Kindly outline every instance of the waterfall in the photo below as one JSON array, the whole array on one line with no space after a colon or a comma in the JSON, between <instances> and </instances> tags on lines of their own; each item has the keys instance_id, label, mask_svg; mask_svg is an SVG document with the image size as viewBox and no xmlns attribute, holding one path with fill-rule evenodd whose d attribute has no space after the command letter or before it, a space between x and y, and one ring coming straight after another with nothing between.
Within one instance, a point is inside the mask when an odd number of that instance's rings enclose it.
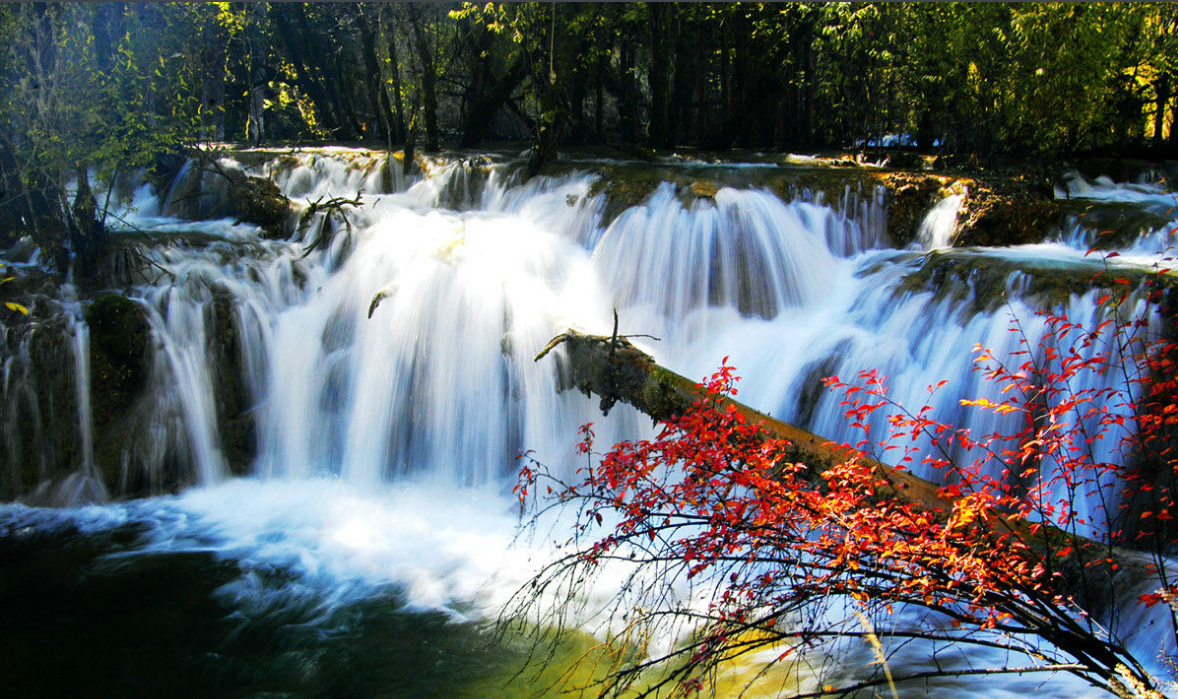
<instances>
[{"instance_id":1,"label":"waterfall","mask_svg":"<svg viewBox=\"0 0 1178 699\"><path fill-rule=\"evenodd\" d=\"M547 340L569 326L605 334L617 309L624 332L662 338L638 343L687 376L704 377L727 355L746 378L745 397L756 406L835 440L856 440L818 379L876 368L889 377L898 402L919 407L925 387L946 378L935 417L973 430L987 429L987 418L958 404L988 390L969 369L974 345L1013 351L1007 325L1015 317L1032 345L1044 331L1013 272L1000 284L1010 300L1002 311L979 309L981 289L945 294L907 284L925 258L887 247L880 192L865 196L848 186L836 209L803 190L787 202L764 189L727 187L688 201L667 182L607 223L598 174L588 167L518 185L518 170L485 158L424 161L424 172L407 179L399 162L361 149L324 149L292 154L253 154L241 163L225 158L219 167L272 177L298 207L331 197L360 198L361 204L329 219L321 214L289 242L264 240L256 227L228 219L205 219L224 195L224 179L186 165L163 197L146 184L115 197L114 229L156 238L144 251L157 274L134 290L154 336L149 427L127 458L152 480L171 468L206 486L243 472L272 477L330 475L366 485L407 478L468 485L508 482L515 453L543 447L557 463L569 456L576 425L596 419L588 401L556 392L555 366L530 361ZM1076 240L1019 250L977 252L975 259L1050 259L1057 265L1083 265L1078 234ZM920 227L925 249L947 245L963 194L938 202ZM1164 194L1150 185L1076 184L1072 196L1159 200ZM79 309L70 314L81 413L88 410L86 328ZM230 418L248 426L252 463L230 462L225 445ZM1098 323L1094 294L1071 299L1067 314ZM613 436L634 435L641 421L629 413L605 427ZM92 439L82 417L82 473L94 473ZM224 414L226 389L242 404L241 418Z\"/></svg>"},{"instance_id":2,"label":"waterfall","mask_svg":"<svg viewBox=\"0 0 1178 699\"><path fill-rule=\"evenodd\" d=\"M593 401L575 392L557 393L560 357L532 361L552 337L568 328L608 335L616 308L622 334L651 335L634 341L661 363L691 378L704 378L728 355L742 377L741 398L752 406L837 441L859 441L820 379L875 368L887 376L893 400L915 409L933 400L933 418L983 434L997 429L993 414L962 408L961 400L1000 396L972 368L976 344L1006 356L1047 333L1024 261L1087 270L1085 231L1045 245L1008 250L955 251L952 264L977 266L974 275L935 281L921 275L941 254L890 247L881 192L847 191L832 207L819 195L798 192L787 201L760 186L719 186L711 196L684 197L683 188L663 182L643 201L606 220L608 195L592 162L520 185L517 167L484 158L424 161L424 171L406 178L400 163L361 149L325 149L292 154L255 153L223 165L272 178L299 208L336 196L362 201L332 217L321 215L287 241L264 240L256 226L217 216L225 179L186 166L167 193L143 185L122 198L114 213L116 235L147 236L148 270L129 292L147 318L152 346L137 436L121 455L121 468L164 490L178 483L194 486L177 498L157 498L74 515L77 528L102 531L131 520L146 531L142 552L209 551L236 564L243 574L217 593L247 616L309 603L316 623L346 625L331 614L397 585L409 605L464 617L478 598L498 600L552 552L542 545L512 558L510 573L494 564L511 538L515 456L530 449L559 476L572 477L582 462L575 452L577 426L594 421L599 445L650 434L650 421L621 405L604 418ZM89 425L88 330L79 307L69 313L76 370L83 475L100 484ZM20 407L38 389L17 357L4 363L4 440L11 445L41 417ZM920 242L927 252L948 246L962 194L938 202L921 225ZM1095 293L1069 294L1057 311L1092 326L1104 319ZM1099 527L1105 505L1093 499L1080 514ZM1141 256L1124 264L1149 264L1145 239L1124 250ZM887 414L872 416L873 435L887 433ZM13 522L39 521L45 516L14 509ZM1096 445L1099 458L1114 458L1112 439ZM915 467L918 476L942 478L932 469ZM1103 194L1098 184L1072 196ZM1161 197L1141 185L1131 195ZM983 290L983 273L999 280ZM932 397L927 386L948 380Z\"/></svg>"},{"instance_id":3,"label":"waterfall","mask_svg":"<svg viewBox=\"0 0 1178 699\"><path fill-rule=\"evenodd\" d=\"M82 315L73 290L67 287L65 295L69 300L66 307L72 333L78 421L81 446L81 464L79 470L66 479L56 496L57 501L71 505L106 501L108 496L104 485L96 473L94 457L93 415L90 398L91 370L89 357L90 341L89 328Z\"/></svg>"},{"instance_id":4,"label":"waterfall","mask_svg":"<svg viewBox=\"0 0 1178 699\"><path fill-rule=\"evenodd\" d=\"M918 229L917 239L926 250L945 248L949 246L954 233L956 233L958 212L967 193L962 192L945 197L932 208L924 217Z\"/></svg>"}]
</instances>

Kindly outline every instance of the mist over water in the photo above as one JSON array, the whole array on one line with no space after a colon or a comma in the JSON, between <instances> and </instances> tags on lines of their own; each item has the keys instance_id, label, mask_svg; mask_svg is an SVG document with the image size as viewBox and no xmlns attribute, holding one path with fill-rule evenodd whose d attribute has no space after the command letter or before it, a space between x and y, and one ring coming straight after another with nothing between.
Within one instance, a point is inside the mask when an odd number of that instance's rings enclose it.
<instances>
[{"instance_id":1,"label":"mist over water","mask_svg":"<svg viewBox=\"0 0 1178 699\"><path fill-rule=\"evenodd\" d=\"M887 239L885 203L875 196L824 205L802 197L788 203L760 189L722 187L712 196L684 200L670 183L659 186L645 202L604 220L604 195L592 193L597 175L581 172L519 184L511 168L481 159L431 164L428 176L409 179L366 150L302 153L250 169L268 175L301 207L334 197L361 198L362 206L310 220L290 241L265 240L257 228L228 219L188 220L216 206L177 193L200 174L185 170L171 192L159 196L145 184L118 214L128 235L149 233L157 243L143 250L163 273L132 292L147 314L153 345L149 385L154 407L126 466L160 482L166 464L181 463L195 485L179 495L61 510L0 507L0 536L124 536L89 562L91 573L162 555L186 556L210 576L207 595L242 635L265 618L284 634L296 627L330 639L362 627L363 606L394 598L393 614L432 614L459 626L493 618L506 599L552 552L548 537L513 545L519 505L511 494L519 453L528 449L558 473L573 477L577 426L594 421L599 445L650 434L650 420L621 405L603 419L593 399L557 389L557 360L532 360L553 336L568 328L609 335L617 309L620 333L654 335L634 343L687 377L703 379L727 356L739 372L742 401L836 441L859 441L819 379L879 368L898 403L916 408L933 399L935 418L983 433L995 429L987 414L961 408L962 398L997 397L972 369L976 344L1004 355L1021 348L1013 318L1032 347L1046 330L1034 304L1022 298L1020 273L1009 274L1000 311L976 311L962 294L906 289L901 282L923 262L923 250L896 250ZM255 457L238 478L228 456L219 393L232 370L252 417ZM958 202L952 196L932 211L919 241L927 250L943 247L952 235ZM976 255L1056 256L1065 264L1083 264L1078 240L1064 240L1039 250L977 251ZM1092 326L1102 318L1095 292L1070 298L1062 312ZM211 351L228 327L235 339L228 363ZM308 675L329 683L329 663L309 664ZM1073 196L1100 196L1114 185L1100 184ZM1104 440L1100 457L1113 459L1114 440ZM886 414L877 414L874 434L886 433ZM927 387L944 379L949 382L930 397ZM73 335L84 349L84 322Z\"/></svg>"}]
</instances>

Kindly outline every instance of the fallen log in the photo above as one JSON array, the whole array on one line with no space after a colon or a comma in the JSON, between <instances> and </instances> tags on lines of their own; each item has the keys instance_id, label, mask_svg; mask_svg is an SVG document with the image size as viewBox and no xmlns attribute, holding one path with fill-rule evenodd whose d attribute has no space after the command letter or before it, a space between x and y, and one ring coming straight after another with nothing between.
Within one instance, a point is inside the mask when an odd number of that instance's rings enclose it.
<instances>
[{"instance_id":1,"label":"fallen log","mask_svg":"<svg viewBox=\"0 0 1178 699\"><path fill-rule=\"evenodd\" d=\"M552 339L536 358L537 362L559 346L558 390L574 389L599 396L601 409L605 414L619 401L630 405L657 421L678 416L702 396L698 383L661 366L615 331L613 337L589 335L570 330ZM1118 596L1141 589L1147 581L1158 579L1154 558L1146 553L1086 538L1054 527L1032 527L1028 521L993 512L993 529L1016 534L1061 577L1063 591L1091 613L1102 613ZM937 484L882 462L869 455L774 418L727 397L722 401L733 406L748 422L761 428L766 435L788 441L793 452L783 455L788 461L806 464L816 484L825 470L854 458L871 468L879 479L878 496L916 505L931 512L951 513L954 501Z\"/></svg>"}]
</instances>

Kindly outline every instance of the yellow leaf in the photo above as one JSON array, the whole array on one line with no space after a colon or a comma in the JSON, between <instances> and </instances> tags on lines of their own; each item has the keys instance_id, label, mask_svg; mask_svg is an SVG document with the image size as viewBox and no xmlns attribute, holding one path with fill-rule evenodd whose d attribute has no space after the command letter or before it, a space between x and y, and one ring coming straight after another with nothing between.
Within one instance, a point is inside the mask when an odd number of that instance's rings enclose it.
<instances>
[{"instance_id":1,"label":"yellow leaf","mask_svg":"<svg viewBox=\"0 0 1178 699\"><path fill-rule=\"evenodd\" d=\"M28 309L23 305L12 302L5 302L6 307L10 310L18 312L28 316Z\"/></svg>"}]
</instances>

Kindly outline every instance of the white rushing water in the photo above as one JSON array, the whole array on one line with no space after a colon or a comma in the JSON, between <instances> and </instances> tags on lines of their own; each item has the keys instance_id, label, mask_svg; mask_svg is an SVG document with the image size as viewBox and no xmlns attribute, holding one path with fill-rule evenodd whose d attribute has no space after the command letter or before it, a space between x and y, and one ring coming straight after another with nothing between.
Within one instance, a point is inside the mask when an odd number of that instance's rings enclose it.
<instances>
[{"instance_id":1,"label":"white rushing water","mask_svg":"<svg viewBox=\"0 0 1178 699\"><path fill-rule=\"evenodd\" d=\"M213 204L181 194L200 174L185 170L163 202L145 185L117 216L127 231L176 237L148 251L159 277L133 291L148 316L154 344L150 386L154 408L126 467L157 479L167 463L180 462L198 486L180 496L74 511L66 517L100 528L128 518L153 522L146 551L198 547L239 562L244 576L222 591L246 607L289 593L257 585L263 567L289 569L327 605L400 585L411 604L458 613L495 608L551 551L510 546L517 508L509 492L519 451L530 450L560 473L572 475L577 426L596 421L599 445L645 434L650 422L621 406L603 420L593 401L573 392L557 393L556 360L532 361L550 338L568 327L608 335L616 308L623 333L658 336L634 341L670 368L703 379L728 355L743 377L741 398L758 408L837 440L858 441L843 417L838 397L819 388L820 377L876 368L888 377L893 399L916 409L930 399L926 386L948 379L935 396L935 418L985 433L996 428L992 414L962 408L960 400L1000 396L972 370L972 348L980 344L1004 355L1021 348L1012 318L1033 348L1047 328L1032 303L1019 297L1023 276L1010 275L1003 310L972 312L965 294L897 290L921 260L917 252L889 249L882 199L850 195L832 207L800 200L789 204L759 189L722 188L712 197L684 203L669 184L606 224L602 196L591 195L594 176L578 173L516 185L508 172L479 160L431 165L431 176L410 181L370 152L301 153L259 167L301 206L335 197L363 199L345 218L320 216L290 241L265 241L256 227L226 219L190 221L176 215L216 212ZM254 426L256 454L249 480L231 480L219 396L217 346L229 326L235 339L232 356ZM945 247L953 230L961 197L949 197L935 208L919 235L925 249ZM1092 326L1102 320L1095 293L1072 297L1063 312ZM1076 256L1076 244L1001 253L1042 258L1048 248ZM1112 439L1097 444L1100 458L1114 459ZM874 434L886 434L887 414L874 415ZM1098 523L1104 516L1095 506L1083 515ZM184 235L206 235L196 247ZM85 343L84 322L74 336Z\"/></svg>"}]
</instances>

